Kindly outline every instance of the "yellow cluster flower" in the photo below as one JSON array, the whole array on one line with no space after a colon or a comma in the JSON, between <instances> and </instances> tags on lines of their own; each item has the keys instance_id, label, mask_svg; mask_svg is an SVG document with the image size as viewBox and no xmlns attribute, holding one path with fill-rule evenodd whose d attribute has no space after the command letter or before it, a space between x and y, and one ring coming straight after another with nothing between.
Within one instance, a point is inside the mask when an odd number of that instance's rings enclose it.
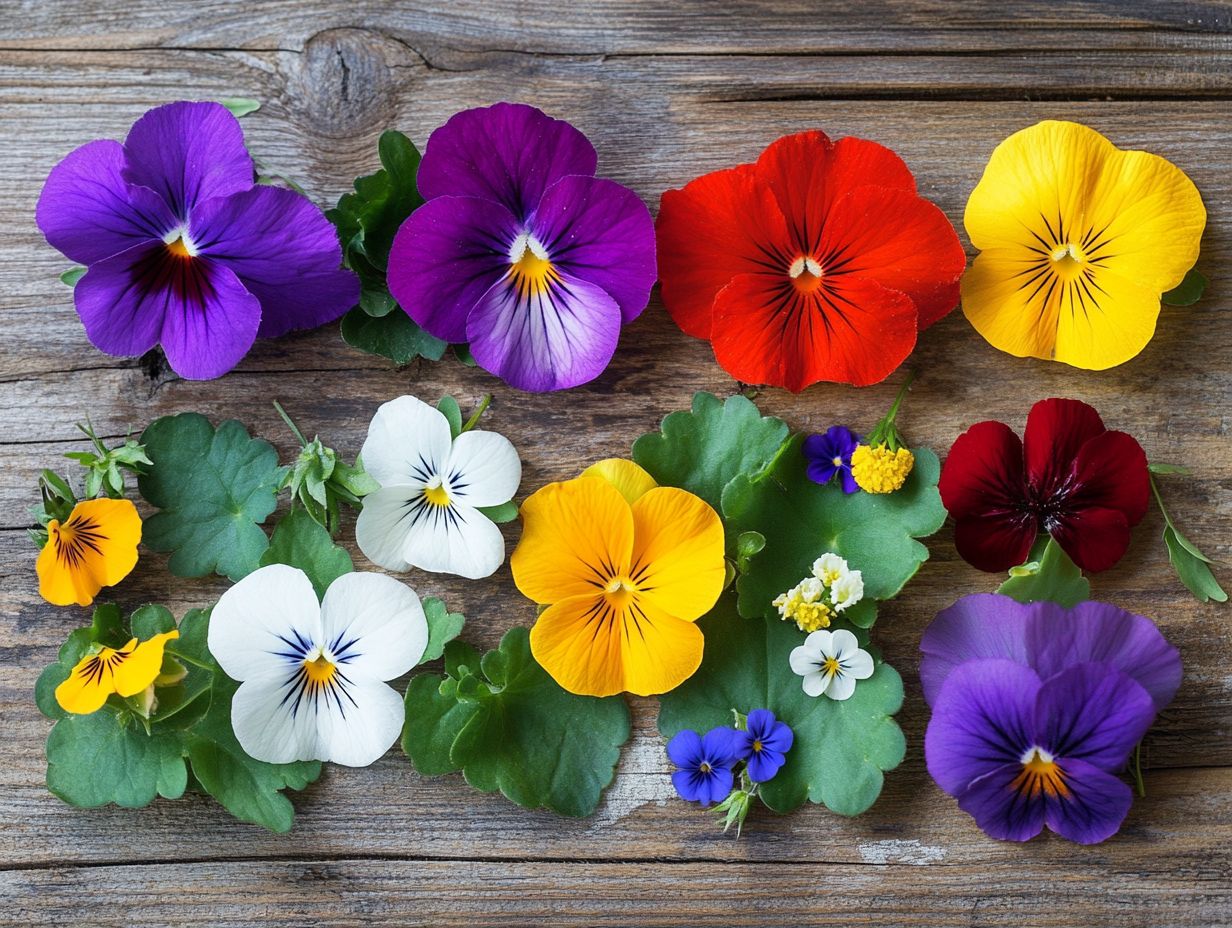
<instances>
[{"instance_id":1,"label":"yellow cluster flower","mask_svg":"<svg viewBox=\"0 0 1232 928\"><path fill-rule=\"evenodd\" d=\"M781 618L785 621L794 621L801 630L807 632L817 631L830 625L833 612L827 604L816 599L806 599L799 586L775 598L772 604L779 609Z\"/></svg>"},{"instance_id":2,"label":"yellow cluster flower","mask_svg":"<svg viewBox=\"0 0 1232 928\"><path fill-rule=\"evenodd\" d=\"M826 553L815 561L810 575L786 592L775 598L772 603L778 610L782 620L795 622L800 630L809 633L829 627L833 618L841 611L859 602L863 595L863 582L860 570L850 570L846 560L833 553Z\"/></svg>"},{"instance_id":3,"label":"yellow cluster flower","mask_svg":"<svg viewBox=\"0 0 1232 928\"><path fill-rule=\"evenodd\" d=\"M861 489L868 493L883 494L900 490L914 467L914 456L907 447L899 447L895 452L885 445L874 446L860 445L853 452L851 460L851 470L853 477Z\"/></svg>"}]
</instances>

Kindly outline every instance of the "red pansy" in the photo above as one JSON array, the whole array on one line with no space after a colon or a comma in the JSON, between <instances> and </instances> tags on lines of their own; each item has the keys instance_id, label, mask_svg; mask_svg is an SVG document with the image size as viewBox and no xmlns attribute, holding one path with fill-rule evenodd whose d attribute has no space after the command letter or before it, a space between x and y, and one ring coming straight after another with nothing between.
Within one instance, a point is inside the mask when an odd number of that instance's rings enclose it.
<instances>
[{"instance_id":1,"label":"red pansy","mask_svg":"<svg viewBox=\"0 0 1232 928\"><path fill-rule=\"evenodd\" d=\"M777 139L755 163L710 173L662 196L657 231L662 300L679 326L688 334L711 341L718 362L738 380L783 386L796 392L820 380L866 385L879 382L896 369L913 349L918 331L937 321L955 307L965 255L953 227L938 208L917 194L914 179L903 161L889 149L864 139L846 138L834 142L818 130Z\"/></svg>"},{"instance_id":2,"label":"red pansy","mask_svg":"<svg viewBox=\"0 0 1232 928\"><path fill-rule=\"evenodd\" d=\"M1125 432L1107 430L1095 409L1080 401L1054 398L1036 403L1030 411L1022 441L1007 425L994 421L978 422L955 440L943 467L939 488L945 506L956 522L955 543L962 558L985 572L1003 571L1026 561L1038 532L1048 532L1077 566L1092 573L1112 567L1126 552L1132 527L1142 519L1149 504L1149 480L1146 456L1138 442Z\"/></svg>"}]
</instances>

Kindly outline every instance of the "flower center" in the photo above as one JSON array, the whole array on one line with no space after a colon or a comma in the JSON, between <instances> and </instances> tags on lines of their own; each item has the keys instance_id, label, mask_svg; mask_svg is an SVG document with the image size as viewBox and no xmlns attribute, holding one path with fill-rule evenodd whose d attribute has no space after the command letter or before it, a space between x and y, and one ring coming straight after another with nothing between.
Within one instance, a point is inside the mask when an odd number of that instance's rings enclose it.
<instances>
[{"instance_id":1,"label":"flower center","mask_svg":"<svg viewBox=\"0 0 1232 928\"><path fill-rule=\"evenodd\" d=\"M821 286L823 271L819 263L812 256L800 256L795 259L788 268L788 274L797 290L803 293L810 293L815 291Z\"/></svg>"},{"instance_id":2,"label":"flower center","mask_svg":"<svg viewBox=\"0 0 1232 928\"><path fill-rule=\"evenodd\" d=\"M553 283L559 282L560 278L545 248L534 236L524 232L516 238L508 253L511 266L509 274L521 298L545 293Z\"/></svg>"},{"instance_id":3,"label":"flower center","mask_svg":"<svg viewBox=\"0 0 1232 928\"><path fill-rule=\"evenodd\" d=\"M1037 746L1031 746L1020 758L1023 768L1016 778L1010 784L1011 788L1022 796L1028 798L1038 797L1041 793L1053 798L1069 798L1070 791L1065 781L1064 772L1049 751Z\"/></svg>"},{"instance_id":4,"label":"flower center","mask_svg":"<svg viewBox=\"0 0 1232 928\"><path fill-rule=\"evenodd\" d=\"M837 658L833 656L828 656L823 661L821 669L826 673L830 675L837 675L841 672L841 667Z\"/></svg>"},{"instance_id":5,"label":"flower center","mask_svg":"<svg viewBox=\"0 0 1232 928\"><path fill-rule=\"evenodd\" d=\"M759 739L755 739L752 745L752 749L754 753L760 753L763 749L763 744Z\"/></svg>"},{"instance_id":6,"label":"flower center","mask_svg":"<svg viewBox=\"0 0 1232 928\"><path fill-rule=\"evenodd\" d=\"M707 775L711 773L713 768L708 762L703 761L699 766L699 772Z\"/></svg>"},{"instance_id":7,"label":"flower center","mask_svg":"<svg viewBox=\"0 0 1232 928\"><path fill-rule=\"evenodd\" d=\"M610 606L617 610L621 610L628 606L633 599L637 591L637 587L629 577L619 576L611 579L604 590L605 596Z\"/></svg>"},{"instance_id":8,"label":"flower center","mask_svg":"<svg viewBox=\"0 0 1232 928\"><path fill-rule=\"evenodd\" d=\"M178 258L185 259L194 257L198 254L198 250L188 235L186 229L179 228L167 233L163 240L168 253Z\"/></svg>"},{"instance_id":9,"label":"flower center","mask_svg":"<svg viewBox=\"0 0 1232 928\"><path fill-rule=\"evenodd\" d=\"M428 503L434 506L445 507L449 505L450 497L448 492L443 485L443 480L438 476L434 476L424 487L423 494Z\"/></svg>"},{"instance_id":10,"label":"flower center","mask_svg":"<svg viewBox=\"0 0 1232 928\"><path fill-rule=\"evenodd\" d=\"M330 683L336 672L336 667L322 652L320 648L316 648L305 656L303 663L304 672L311 684L316 687L324 686Z\"/></svg>"},{"instance_id":11,"label":"flower center","mask_svg":"<svg viewBox=\"0 0 1232 928\"><path fill-rule=\"evenodd\" d=\"M1059 278L1065 281L1072 280L1081 273L1087 262L1087 257L1080 245L1073 243L1063 243L1054 248L1050 254L1053 270Z\"/></svg>"},{"instance_id":12,"label":"flower center","mask_svg":"<svg viewBox=\"0 0 1232 928\"><path fill-rule=\"evenodd\" d=\"M88 553L101 554L101 543L107 540L101 532L98 524L90 518L71 518L63 524L53 520L48 524L50 544L53 544L57 560L67 568L78 568L82 566Z\"/></svg>"},{"instance_id":13,"label":"flower center","mask_svg":"<svg viewBox=\"0 0 1232 928\"><path fill-rule=\"evenodd\" d=\"M835 456L832 460L832 464L836 467L842 466L842 456Z\"/></svg>"}]
</instances>

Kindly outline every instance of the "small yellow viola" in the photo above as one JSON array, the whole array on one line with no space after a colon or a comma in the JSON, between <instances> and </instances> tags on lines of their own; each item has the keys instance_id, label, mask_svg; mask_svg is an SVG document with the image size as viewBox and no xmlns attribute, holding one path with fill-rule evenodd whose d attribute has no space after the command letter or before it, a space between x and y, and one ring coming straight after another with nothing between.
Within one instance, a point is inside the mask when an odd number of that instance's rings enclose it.
<instances>
[{"instance_id":1,"label":"small yellow viola","mask_svg":"<svg viewBox=\"0 0 1232 928\"><path fill-rule=\"evenodd\" d=\"M657 486L649 474L630 461L602 461L575 479L545 486L522 504L523 534L510 562L519 591L546 608L530 632L533 657L564 689L580 695L606 696L624 692L646 695L666 693L694 674L702 659L703 635L694 623L716 603L725 582L723 525L714 510L697 496L677 488Z\"/></svg>"},{"instance_id":2,"label":"small yellow viola","mask_svg":"<svg viewBox=\"0 0 1232 928\"><path fill-rule=\"evenodd\" d=\"M178 638L180 632L172 630L140 643L134 637L121 649L105 647L82 658L74 667L68 678L55 689L55 697L61 708L73 714L90 714L101 708L112 694L127 697L138 695L149 688L160 675L166 642Z\"/></svg>"},{"instance_id":3,"label":"small yellow viola","mask_svg":"<svg viewBox=\"0 0 1232 928\"><path fill-rule=\"evenodd\" d=\"M997 146L967 204L963 221L971 242L981 252L961 280L962 309L973 326L993 346L1015 356L1056 360L1082 369L1101 370L1121 364L1139 354L1154 335L1163 293L1177 286L1196 262L1207 215L1198 190L1184 172L1163 158L1146 152L1121 150L1096 131L1072 122L1046 121L1015 133Z\"/></svg>"},{"instance_id":4,"label":"small yellow viola","mask_svg":"<svg viewBox=\"0 0 1232 928\"><path fill-rule=\"evenodd\" d=\"M40 596L53 605L90 605L101 588L117 584L129 574L138 562L137 548L141 538L142 522L133 503L129 499L103 499L84 500L75 505L68 519L61 522L53 519L47 526L48 538L36 561Z\"/></svg>"}]
</instances>

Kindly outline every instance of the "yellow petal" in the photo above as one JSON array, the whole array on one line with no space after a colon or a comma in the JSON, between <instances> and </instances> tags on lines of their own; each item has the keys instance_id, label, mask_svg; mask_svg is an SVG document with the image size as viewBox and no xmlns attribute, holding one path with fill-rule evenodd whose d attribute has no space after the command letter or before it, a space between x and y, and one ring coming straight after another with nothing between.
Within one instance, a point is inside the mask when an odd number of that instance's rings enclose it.
<instances>
[{"instance_id":1,"label":"yellow petal","mask_svg":"<svg viewBox=\"0 0 1232 928\"><path fill-rule=\"evenodd\" d=\"M40 582L40 594L53 605L89 605L102 587L115 585L130 573L138 559L137 549L141 536L142 523L135 507L130 500L96 499L78 503L63 524L53 520L48 526L49 540L40 553L35 566Z\"/></svg>"},{"instance_id":2,"label":"yellow petal","mask_svg":"<svg viewBox=\"0 0 1232 928\"><path fill-rule=\"evenodd\" d=\"M1049 281L1038 278L1033 271L1035 256L1004 247L986 250L976 257L961 280L962 309L974 328L995 348L1018 357L1052 358L1057 334L1058 299L1055 286L1050 292Z\"/></svg>"},{"instance_id":3,"label":"yellow petal","mask_svg":"<svg viewBox=\"0 0 1232 928\"><path fill-rule=\"evenodd\" d=\"M614 485L631 504L648 491L656 487L657 483L651 475L632 460L617 458L610 458L592 464L582 472L582 476L595 476L603 478Z\"/></svg>"},{"instance_id":4,"label":"yellow petal","mask_svg":"<svg viewBox=\"0 0 1232 928\"><path fill-rule=\"evenodd\" d=\"M90 714L101 708L111 694L115 692L114 669L126 659L127 651L135 646L137 639L133 639L122 649L102 648L96 653L82 658L74 667L68 678L55 689L57 703L67 712L78 714Z\"/></svg>"},{"instance_id":5,"label":"yellow petal","mask_svg":"<svg viewBox=\"0 0 1232 928\"><path fill-rule=\"evenodd\" d=\"M165 633L159 634L129 650L126 658L113 668L115 691L121 696L127 697L141 692L151 685L161 672L166 641L180 637L177 629Z\"/></svg>"},{"instance_id":6,"label":"yellow petal","mask_svg":"<svg viewBox=\"0 0 1232 928\"><path fill-rule=\"evenodd\" d=\"M1102 269L1094 274L1092 297L1085 297L1073 307L1071 301L1063 302L1059 315L1055 359L1073 366L1090 370L1103 370L1125 362L1140 353L1154 335L1161 304L1158 291L1146 288L1118 274Z\"/></svg>"},{"instance_id":7,"label":"yellow petal","mask_svg":"<svg viewBox=\"0 0 1232 928\"><path fill-rule=\"evenodd\" d=\"M524 595L540 604L550 604L575 596L593 594L604 588L609 580L627 569L633 545L633 517L628 503L615 486L600 478L585 475L566 482L549 484L532 494L521 506L522 537L510 560L515 584Z\"/></svg>"},{"instance_id":8,"label":"yellow petal","mask_svg":"<svg viewBox=\"0 0 1232 928\"><path fill-rule=\"evenodd\" d=\"M635 530L633 562L629 574L638 591L639 599L645 599L670 616L692 622L710 610L721 593L725 577L724 532L721 520L711 507L697 496L675 487L660 487L643 494L632 507Z\"/></svg>"},{"instance_id":9,"label":"yellow petal","mask_svg":"<svg viewBox=\"0 0 1232 928\"><path fill-rule=\"evenodd\" d=\"M90 571L83 569L71 569L69 565L61 561L58 555L59 548L58 539L59 524L55 519L48 524L49 538L36 559L36 571L39 581L39 593L45 600L53 605L61 606L75 604L88 607L102 586Z\"/></svg>"},{"instance_id":10,"label":"yellow petal","mask_svg":"<svg viewBox=\"0 0 1232 928\"><path fill-rule=\"evenodd\" d=\"M703 653L704 640L700 629L692 622L671 616L639 597L638 601L625 614L624 639L624 658L625 690L638 695L654 695L669 692L693 675L700 665Z\"/></svg>"}]
</instances>

